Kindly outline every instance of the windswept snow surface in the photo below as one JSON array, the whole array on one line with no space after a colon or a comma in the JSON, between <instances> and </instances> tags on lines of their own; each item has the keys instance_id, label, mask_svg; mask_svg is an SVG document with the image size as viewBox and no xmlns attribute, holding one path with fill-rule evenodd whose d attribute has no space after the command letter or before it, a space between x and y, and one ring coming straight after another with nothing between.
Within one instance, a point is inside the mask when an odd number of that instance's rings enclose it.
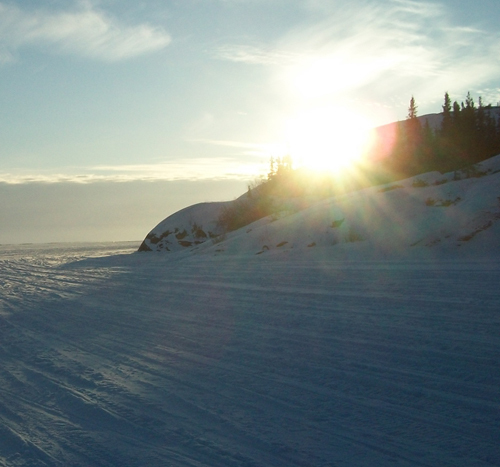
<instances>
[{"instance_id":1,"label":"windswept snow surface","mask_svg":"<svg viewBox=\"0 0 500 467\"><path fill-rule=\"evenodd\" d=\"M101 245L94 248L23 249L1 248L0 273L0 466L309 466L494 466L500 463L500 271L497 260L363 261L360 256L349 261L330 260L327 255L270 254L262 255L121 254L97 259L113 250L124 253L126 249Z\"/></svg>"}]
</instances>

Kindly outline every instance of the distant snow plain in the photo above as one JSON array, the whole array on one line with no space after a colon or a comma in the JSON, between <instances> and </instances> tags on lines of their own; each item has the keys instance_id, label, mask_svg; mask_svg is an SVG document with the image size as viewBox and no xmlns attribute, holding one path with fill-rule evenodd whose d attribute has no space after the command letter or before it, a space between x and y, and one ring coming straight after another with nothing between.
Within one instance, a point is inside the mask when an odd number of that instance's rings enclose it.
<instances>
[{"instance_id":1,"label":"distant snow plain","mask_svg":"<svg viewBox=\"0 0 500 467\"><path fill-rule=\"evenodd\" d=\"M354 226L361 237L335 243L326 235L314 247L299 244L299 240L310 241L311 230L289 227L314 212L333 212L319 207L269 222L263 221L219 241L172 253L131 253L138 244L23 246L0 248L0 466L305 466L496 466L500 460L500 277L495 197L500 195L499 174L492 170L480 179L419 187L374 188L368 196L392 196L405 208L406 200L436 221L432 231L422 228L421 217L408 213L400 217L404 234L386 240L382 254L372 254L383 234L370 238L351 209L343 209L346 230ZM460 228L471 229L472 237L462 231L451 234L446 227L457 223L459 208L470 214ZM408 237L412 217L421 224L413 239ZM450 200L448 207L426 201L431 196L438 202ZM257 243L265 231L268 250ZM301 232L284 243L286 232ZM451 219L451 224L439 223L443 215ZM398 238L412 245L403 250ZM391 241L397 254L389 254Z\"/></svg>"}]
</instances>

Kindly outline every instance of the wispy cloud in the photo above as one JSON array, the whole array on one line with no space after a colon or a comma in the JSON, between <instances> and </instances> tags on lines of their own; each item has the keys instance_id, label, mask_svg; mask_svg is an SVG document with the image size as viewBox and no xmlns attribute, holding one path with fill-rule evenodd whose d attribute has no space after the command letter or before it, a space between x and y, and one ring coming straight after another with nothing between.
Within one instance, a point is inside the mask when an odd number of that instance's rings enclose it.
<instances>
[{"instance_id":1,"label":"wispy cloud","mask_svg":"<svg viewBox=\"0 0 500 467\"><path fill-rule=\"evenodd\" d=\"M75 11L53 11L44 9L32 10L24 10L16 6L0 2L0 62L6 62L13 59L17 50L28 46L33 47L48 46L60 53L77 54L96 59L108 61L116 61L159 50L167 46L171 40L170 36L163 30L147 24L131 25L123 24L88 4Z\"/></svg>"},{"instance_id":2,"label":"wispy cloud","mask_svg":"<svg viewBox=\"0 0 500 467\"><path fill-rule=\"evenodd\" d=\"M343 96L365 90L376 98L386 99L388 95L415 93L419 99L434 99L445 91L461 93L495 78L500 72L500 33L487 34L474 24L464 25L453 24L447 5L439 2L407 0L360 0L347 3L329 0L307 0L310 15L301 26L295 27L271 46L264 47L227 45L218 49L218 57L236 62L276 66L276 71L294 92L309 98L328 96Z\"/></svg>"},{"instance_id":3,"label":"wispy cloud","mask_svg":"<svg viewBox=\"0 0 500 467\"><path fill-rule=\"evenodd\" d=\"M91 167L69 168L58 170L46 170L36 173L19 170L8 172L0 173L0 183L11 184L40 183L92 183L105 181L110 182L148 181L205 180L247 180L255 176L261 168L259 161L243 162L236 158L220 157L218 158L207 158L185 159L149 164L100 165Z\"/></svg>"},{"instance_id":4,"label":"wispy cloud","mask_svg":"<svg viewBox=\"0 0 500 467\"><path fill-rule=\"evenodd\" d=\"M219 140L199 139L192 142L195 142L217 146L232 148L236 149L238 151L233 156L248 156L257 157L266 161L271 157L280 157L286 154L286 150L280 145L273 143L252 143L227 140Z\"/></svg>"},{"instance_id":5,"label":"wispy cloud","mask_svg":"<svg viewBox=\"0 0 500 467\"><path fill-rule=\"evenodd\" d=\"M499 44L500 36L493 37L482 34L477 29L458 27L449 23L447 11L442 4L407 0L393 0L383 5L371 2L356 11L348 8L305 30L296 32L284 39L288 47L292 44L310 54L311 58L295 66L291 71L296 77L298 86L302 85L312 90L340 93L366 85L378 83L393 92L404 88L419 87L413 91L425 90L429 86L442 92L449 86L463 87L492 77L498 73L500 65L499 55L494 53L494 44ZM319 65L323 69L316 82L311 75Z\"/></svg>"},{"instance_id":6,"label":"wispy cloud","mask_svg":"<svg viewBox=\"0 0 500 467\"><path fill-rule=\"evenodd\" d=\"M268 46L262 44L258 45L236 44L231 45L227 44L219 47L215 51L215 57L219 59L250 64L273 65L280 65L294 62L298 58L297 54L283 50L281 50Z\"/></svg>"}]
</instances>

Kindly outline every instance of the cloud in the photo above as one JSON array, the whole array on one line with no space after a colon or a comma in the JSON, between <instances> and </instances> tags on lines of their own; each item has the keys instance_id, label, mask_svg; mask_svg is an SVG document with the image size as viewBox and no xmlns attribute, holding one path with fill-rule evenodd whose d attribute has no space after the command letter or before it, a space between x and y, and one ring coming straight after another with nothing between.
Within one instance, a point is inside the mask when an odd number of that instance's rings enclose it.
<instances>
[{"instance_id":1,"label":"cloud","mask_svg":"<svg viewBox=\"0 0 500 467\"><path fill-rule=\"evenodd\" d=\"M76 11L51 11L42 9L30 11L24 10L12 5L0 3L0 62L12 61L14 52L24 47L33 47L48 46L59 53L70 54L77 54L91 58L107 61L113 61L125 59L163 49L170 43L171 38L165 31L147 24L131 25L122 24L98 10L89 5L85 5Z\"/></svg>"},{"instance_id":2,"label":"cloud","mask_svg":"<svg viewBox=\"0 0 500 467\"><path fill-rule=\"evenodd\" d=\"M458 80L463 83L476 82L496 76L500 63L497 55L493 53L493 44L499 42L499 36L488 36L473 28L456 27L449 23L446 9L441 4L404 0L393 0L383 5L372 2L357 10L347 8L302 31L295 31L283 40L287 48L294 47L310 57L298 63L290 71L296 78L296 85L308 88L312 92L335 92L340 93L382 80L384 85L392 90L427 81L435 88L440 85L446 87Z\"/></svg>"},{"instance_id":3,"label":"cloud","mask_svg":"<svg viewBox=\"0 0 500 467\"><path fill-rule=\"evenodd\" d=\"M251 64L272 65L281 65L286 63L290 63L297 59L297 55L283 50L279 50L265 45L253 45L237 44L229 45L229 44L218 47L215 52L215 57L222 60Z\"/></svg>"},{"instance_id":4,"label":"cloud","mask_svg":"<svg viewBox=\"0 0 500 467\"><path fill-rule=\"evenodd\" d=\"M265 143L251 143L228 140L217 140L200 139L192 141L194 142L238 149L237 155L249 156L263 158L267 160L271 157L279 157L286 154L286 150L281 145Z\"/></svg>"},{"instance_id":5,"label":"cloud","mask_svg":"<svg viewBox=\"0 0 500 467\"><path fill-rule=\"evenodd\" d=\"M139 180L203 180L226 179L245 179L254 174L257 164L252 162L250 163L245 163L238 159L227 157L210 157L206 158L198 158L177 160L164 163L139 165L96 166L90 169L97 174L102 173L104 177L108 177L114 174L120 178Z\"/></svg>"},{"instance_id":6,"label":"cloud","mask_svg":"<svg viewBox=\"0 0 500 467\"><path fill-rule=\"evenodd\" d=\"M183 159L153 164L100 165L91 167L69 168L62 170L46 170L42 172L35 173L17 170L9 172L0 173L0 183L10 184L49 183L72 183L85 184L99 182L163 181L239 180L248 180L261 171L260 161L243 162L237 158L225 157Z\"/></svg>"},{"instance_id":7,"label":"cloud","mask_svg":"<svg viewBox=\"0 0 500 467\"><path fill-rule=\"evenodd\" d=\"M453 93L462 93L495 79L500 72L500 34L495 32L487 33L474 25L456 25L451 22L452 15L444 3L408 0L361 0L347 3L329 0L307 0L308 11L302 23L290 30L272 45L263 46L227 45L218 49L218 58L249 64L258 64L272 66L280 80L291 93L306 99L314 99L326 97L343 98L356 95L365 100L370 93L375 99L387 101L400 93L409 96L414 93L419 100L433 100L447 90ZM365 91L366 96L360 96L360 91Z\"/></svg>"},{"instance_id":8,"label":"cloud","mask_svg":"<svg viewBox=\"0 0 500 467\"><path fill-rule=\"evenodd\" d=\"M248 156L254 158L258 158L260 162L253 162L248 164L244 172L247 176L251 174L253 178L258 174L263 174L263 167L262 162L268 163L267 162L270 158L274 158L286 156L290 151L286 144L282 143L246 143L238 141L212 140L196 140L196 142L218 146L233 148L239 150L232 155L236 157L241 156ZM247 171L252 169L253 173Z\"/></svg>"}]
</instances>

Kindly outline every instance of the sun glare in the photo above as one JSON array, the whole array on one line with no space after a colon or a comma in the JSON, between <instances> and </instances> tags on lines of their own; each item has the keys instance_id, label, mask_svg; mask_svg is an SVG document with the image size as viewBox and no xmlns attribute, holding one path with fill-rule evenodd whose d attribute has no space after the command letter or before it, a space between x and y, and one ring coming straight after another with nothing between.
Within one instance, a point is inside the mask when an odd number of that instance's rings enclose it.
<instances>
[{"instance_id":1,"label":"sun glare","mask_svg":"<svg viewBox=\"0 0 500 467\"><path fill-rule=\"evenodd\" d=\"M289 120L286 128L288 148L296 166L317 170L338 172L351 166L362 159L365 154L370 141L372 126L368 119L346 108L339 108L335 109L315 109L304 112Z\"/></svg>"}]
</instances>

